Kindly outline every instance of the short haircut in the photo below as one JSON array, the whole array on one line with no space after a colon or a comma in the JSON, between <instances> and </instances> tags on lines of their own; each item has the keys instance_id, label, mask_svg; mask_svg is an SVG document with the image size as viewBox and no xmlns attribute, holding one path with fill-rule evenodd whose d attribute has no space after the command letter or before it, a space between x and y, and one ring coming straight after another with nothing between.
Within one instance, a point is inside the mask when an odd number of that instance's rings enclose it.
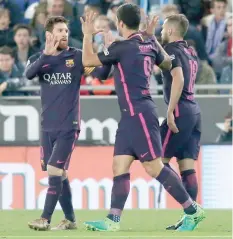
<instances>
[{"instance_id":1,"label":"short haircut","mask_svg":"<svg viewBox=\"0 0 233 239\"><path fill-rule=\"evenodd\" d=\"M27 30L29 34L30 37L31 35L31 33L32 31L29 25L23 24L18 24L14 26L13 31L14 29L14 34L16 34L18 30L23 29Z\"/></svg>"},{"instance_id":2,"label":"short haircut","mask_svg":"<svg viewBox=\"0 0 233 239\"><path fill-rule=\"evenodd\" d=\"M179 13L179 9L178 9L177 5L173 4L166 4L168 5L163 5L165 6L161 9L162 13L176 12Z\"/></svg>"},{"instance_id":3,"label":"short haircut","mask_svg":"<svg viewBox=\"0 0 233 239\"><path fill-rule=\"evenodd\" d=\"M10 47L6 46L4 46L0 48L0 54L6 55L10 55L13 59L14 58L13 51Z\"/></svg>"},{"instance_id":4,"label":"short haircut","mask_svg":"<svg viewBox=\"0 0 233 239\"><path fill-rule=\"evenodd\" d=\"M215 5L214 6L215 2L218 2L225 3L227 6L228 2L227 0L212 0L211 5L212 9Z\"/></svg>"},{"instance_id":5,"label":"short haircut","mask_svg":"<svg viewBox=\"0 0 233 239\"><path fill-rule=\"evenodd\" d=\"M68 25L68 21L62 16L53 16L49 17L46 21L45 26L45 31L53 32L52 31L53 29L55 24L60 23L66 23L64 24Z\"/></svg>"},{"instance_id":6,"label":"short haircut","mask_svg":"<svg viewBox=\"0 0 233 239\"><path fill-rule=\"evenodd\" d=\"M177 27L180 33L180 36L183 37L185 36L189 27L189 22L185 15L181 14L177 14L170 16L166 18L166 22L173 23L176 25L177 25Z\"/></svg>"},{"instance_id":7,"label":"short haircut","mask_svg":"<svg viewBox=\"0 0 233 239\"><path fill-rule=\"evenodd\" d=\"M0 17L2 17L6 14L8 14L9 18L10 16L10 11L8 9L0 7Z\"/></svg>"},{"instance_id":8,"label":"short haircut","mask_svg":"<svg viewBox=\"0 0 233 239\"><path fill-rule=\"evenodd\" d=\"M137 5L129 3L125 3L118 8L117 13L117 17L118 21L122 21L128 28L134 30L138 30L140 25L141 19L140 7Z\"/></svg>"}]
</instances>

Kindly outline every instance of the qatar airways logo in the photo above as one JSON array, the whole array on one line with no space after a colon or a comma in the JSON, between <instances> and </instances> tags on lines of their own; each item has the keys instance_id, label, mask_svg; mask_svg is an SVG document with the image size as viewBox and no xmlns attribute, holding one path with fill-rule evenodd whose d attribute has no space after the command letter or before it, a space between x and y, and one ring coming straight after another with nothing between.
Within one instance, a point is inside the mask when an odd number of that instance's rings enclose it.
<instances>
[{"instance_id":1,"label":"qatar airways logo","mask_svg":"<svg viewBox=\"0 0 233 239\"><path fill-rule=\"evenodd\" d=\"M71 84L72 80L71 75L71 73L54 73L50 74L45 74L43 75L43 79L51 85L64 85Z\"/></svg>"}]
</instances>

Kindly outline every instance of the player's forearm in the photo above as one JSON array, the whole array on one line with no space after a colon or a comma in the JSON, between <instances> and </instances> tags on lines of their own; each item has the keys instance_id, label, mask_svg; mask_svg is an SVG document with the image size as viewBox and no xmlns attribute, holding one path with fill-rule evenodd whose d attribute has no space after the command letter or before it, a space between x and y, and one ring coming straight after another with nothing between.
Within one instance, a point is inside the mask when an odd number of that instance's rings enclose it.
<instances>
[{"instance_id":1,"label":"player's forearm","mask_svg":"<svg viewBox=\"0 0 233 239\"><path fill-rule=\"evenodd\" d=\"M102 67L96 67L94 71L91 74L92 76L101 80L106 80L108 77L111 71L112 66L110 65L105 65Z\"/></svg>"},{"instance_id":2,"label":"player's forearm","mask_svg":"<svg viewBox=\"0 0 233 239\"><path fill-rule=\"evenodd\" d=\"M100 66L101 65L98 61L98 57L96 53L94 53L93 48L93 44L92 35L90 34L85 34L83 40L83 49L82 60L84 67L96 66Z\"/></svg>"},{"instance_id":3,"label":"player's forearm","mask_svg":"<svg viewBox=\"0 0 233 239\"><path fill-rule=\"evenodd\" d=\"M175 108L179 101L180 97L181 96L184 84L184 79L181 77L173 77L173 81L172 83L170 97L170 101L168 107L168 112L174 112Z\"/></svg>"},{"instance_id":4,"label":"player's forearm","mask_svg":"<svg viewBox=\"0 0 233 239\"><path fill-rule=\"evenodd\" d=\"M164 58L163 62L159 65L159 68L167 70L170 70L172 66L171 60L170 57L160 44L156 39L155 41L158 47L162 54L163 54Z\"/></svg>"},{"instance_id":5,"label":"player's forearm","mask_svg":"<svg viewBox=\"0 0 233 239\"><path fill-rule=\"evenodd\" d=\"M44 63L45 65L45 60L50 56L47 56L43 54L35 61L36 62L31 63L30 62L28 66L26 66L25 72L25 76L30 80L36 77L40 71L43 65Z\"/></svg>"}]
</instances>

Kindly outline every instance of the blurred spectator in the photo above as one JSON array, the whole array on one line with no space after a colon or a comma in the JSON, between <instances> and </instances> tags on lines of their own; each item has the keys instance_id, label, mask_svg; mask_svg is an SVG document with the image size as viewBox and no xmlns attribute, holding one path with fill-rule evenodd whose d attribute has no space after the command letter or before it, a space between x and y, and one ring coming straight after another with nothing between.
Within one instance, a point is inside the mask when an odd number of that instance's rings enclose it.
<instances>
[{"instance_id":1,"label":"blurred spectator","mask_svg":"<svg viewBox=\"0 0 233 239\"><path fill-rule=\"evenodd\" d=\"M47 12L46 12L42 9L38 7L37 6L35 13L31 22L32 34L31 41L32 45L37 46L35 47L40 48L40 42L43 42L44 40L44 27L47 17Z\"/></svg>"},{"instance_id":2,"label":"blurred spectator","mask_svg":"<svg viewBox=\"0 0 233 239\"><path fill-rule=\"evenodd\" d=\"M17 4L17 6L21 12L22 14L23 17L24 15L24 13L27 8L32 5L37 4L38 0L14 0L15 4ZM23 23L28 23L29 21L29 20L24 18Z\"/></svg>"},{"instance_id":3,"label":"blurred spectator","mask_svg":"<svg viewBox=\"0 0 233 239\"><path fill-rule=\"evenodd\" d=\"M195 83L198 85L206 85L211 84L209 85L216 84L217 80L216 81L216 76L213 69L212 68L206 61L203 61L199 60L198 65L198 71L196 81ZM197 90L196 93L201 94L215 94L218 92L215 90Z\"/></svg>"},{"instance_id":4,"label":"blurred spectator","mask_svg":"<svg viewBox=\"0 0 233 239\"><path fill-rule=\"evenodd\" d=\"M69 46L78 48L82 48L82 42L78 40L73 38L73 35L76 35L76 39L78 34L80 39L81 37L81 24L79 20L72 18L72 17L71 13L65 13L65 6L66 2L63 0L48 0L47 4L41 3L40 3L36 9L35 15L32 22L32 26L36 26L33 30L35 38L36 37L37 37L38 43L37 45L39 45L41 49L44 49L45 38L44 21L45 19L42 17L55 16L60 15L64 16L70 20L70 23L69 30L70 28ZM45 13L47 14L42 14Z\"/></svg>"},{"instance_id":5,"label":"blurred spectator","mask_svg":"<svg viewBox=\"0 0 233 239\"><path fill-rule=\"evenodd\" d=\"M63 0L47 0L47 4L46 8L48 15L53 16L64 16L70 18L74 17L73 16L73 12L72 7L71 5L67 5L67 8L65 12L65 8L66 2Z\"/></svg>"},{"instance_id":6,"label":"blurred spectator","mask_svg":"<svg viewBox=\"0 0 233 239\"><path fill-rule=\"evenodd\" d=\"M111 4L109 8L107 13L107 17L110 19L114 22L116 21L116 13L119 6L123 4L123 1L121 0L114 0Z\"/></svg>"},{"instance_id":7,"label":"blurred spectator","mask_svg":"<svg viewBox=\"0 0 233 239\"><path fill-rule=\"evenodd\" d=\"M208 53L210 59L213 59L214 54L218 45L221 43L225 36L226 30L226 18L227 0L213 0L212 3L212 11L213 15L209 22L206 26L207 28L203 30L207 32L203 34L206 35L206 47L207 55Z\"/></svg>"},{"instance_id":8,"label":"blurred spectator","mask_svg":"<svg viewBox=\"0 0 233 239\"><path fill-rule=\"evenodd\" d=\"M187 17L190 22L190 24L196 26L200 24L200 20L203 16L204 11L203 10L202 0L174 0L174 3L178 5L180 8L181 13L183 13Z\"/></svg>"},{"instance_id":9,"label":"blurred spectator","mask_svg":"<svg viewBox=\"0 0 233 239\"><path fill-rule=\"evenodd\" d=\"M95 24L96 31L97 30L103 30L105 32L112 31L113 36L118 36L118 34L115 28L114 29L114 25L110 19L104 15L99 15L96 19L94 24ZM94 43L95 49L98 53L99 52L103 50L104 42L104 38L103 33L99 33L94 36Z\"/></svg>"},{"instance_id":10,"label":"blurred spectator","mask_svg":"<svg viewBox=\"0 0 233 239\"><path fill-rule=\"evenodd\" d=\"M13 52L16 66L23 71L24 71L28 58L37 52L37 50L30 45L31 30L29 26L27 25L21 24L14 26L14 39L16 43L16 48L14 48Z\"/></svg>"},{"instance_id":11,"label":"blurred spectator","mask_svg":"<svg viewBox=\"0 0 233 239\"><path fill-rule=\"evenodd\" d=\"M18 23L22 23L23 21L23 12L20 8L16 3L15 1L9 0L0 0L0 8L4 8L9 10L10 16L10 27L11 27ZM0 15L1 17L1 13Z\"/></svg>"},{"instance_id":12,"label":"blurred spectator","mask_svg":"<svg viewBox=\"0 0 233 239\"><path fill-rule=\"evenodd\" d=\"M186 40L190 40L194 41L197 51L198 57L202 60L204 60L208 61L208 56L205 49L205 44L201 34L194 26L190 25L186 34L184 38ZM178 7L177 6L173 4L168 4L170 5L165 5L162 9L161 15L162 19L161 20L161 24L163 23L166 18L172 15L179 13ZM159 27L156 31L156 36L159 36L160 38L162 27Z\"/></svg>"},{"instance_id":13,"label":"blurred spectator","mask_svg":"<svg viewBox=\"0 0 233 239\"><path fill-rule=\"evenodd\" d=\"M220 83L229 84L233 83L232 82L232 47L233 49L232 42L232 17L230 17L227 22L227 31L228 35L224 41L218 46L215 53L214 53L212 61L213 61L213 66L216 73L220 78Z\"/></svg>"},{"instance_id":14,"label":"blurred spectator","mask_svg":"<svg viewBox=\"0 0 233 239\"><path fill-rule=\"evenodd\" d=\"M25 79L23 76L23 72L18 69L14 62L13 52L11 48L5 46L1 48L0 49L0 95L17 95L21 94L18 92L14 92L14 90L19 88L25 85ZM7 92L4 91L8 90L7 91Z\"/></svg>"},{"instance_id":15,"label":"blurred spectator","mask_svg":"<svg viewBox=\"0 0 233 239\"><path fill-rule=\"evenodd\" d=\"M101 9L99 5L91 4L87 4L86 6L85 4L84 11L84 15L83 13L84 17L87 13L92 11L96 13L97 16L101 14L102 13Z\"/></svg>"},{"instance_id":16,"label":"blurred spectator","mask_svg":"<svg viewBox=\"0 0 233 239\"><path fill-rule=\"evenodd\" d=\"M13 37L13 31L10 27L10 13L8 9L0 8L0 47L1 47L5 45L11 46L9 47L15 46L15 43Z\"/></svg>"},{"instance_id":17,"label":"blurred spectator","mask_svg":"<svg viewBox=\"0 0 233 239\"><path fill-rule=\"evenodd\" d=\"M227 143L232 144L232 119L233 121L232 113L232 109L225 118L224 127L223 131L221 133L218 137L216 141L218 143Z\"/></svg>"},{"instance_id":18,"label":"blurred spectator","mask_svg":"<svg viewBox=\"0 0 233 239\"><path fill-rule=\"evenodd\" d=\"M25 18L28 19L32 19L35 13L37 8L40 8L45 12L49 11L52 15L57 14L62 11L62 15L63 13L65 17L69 17L68 18L73 16L73 6L68 2L64 0L64 1L59 0L55 1L45 0L41 0L34 3L32 4L26 9L25 14ZM64 14L63 11L63 7L64 9ZM48 5L48 10L47 8Z\"/></svg>"}]
</instances>

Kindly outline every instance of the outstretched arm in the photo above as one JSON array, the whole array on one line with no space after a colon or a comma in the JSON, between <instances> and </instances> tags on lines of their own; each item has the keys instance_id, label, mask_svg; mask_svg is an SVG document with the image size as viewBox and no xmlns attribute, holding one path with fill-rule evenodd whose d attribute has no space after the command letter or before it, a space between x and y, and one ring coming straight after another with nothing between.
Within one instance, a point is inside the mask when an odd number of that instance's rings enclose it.
<instances>
[{"instance_id":1,"label":"outstretched arm","mask_svg":"<svg viewBox=\"0 0 233 239\"><path fill-rule=\"evenodd\" d=\"M82 29L84 37L83 40L83 48L82 61L84 66L101 66L102 64L99 59L97 53L94 53L93 48L93 34L95 34L94 24L95 16L95 15L92 11L91 13L87 14L85 18L85 22L84 19L82 17L80 18L82 25Z\"/></svg>"}]
</instances>

